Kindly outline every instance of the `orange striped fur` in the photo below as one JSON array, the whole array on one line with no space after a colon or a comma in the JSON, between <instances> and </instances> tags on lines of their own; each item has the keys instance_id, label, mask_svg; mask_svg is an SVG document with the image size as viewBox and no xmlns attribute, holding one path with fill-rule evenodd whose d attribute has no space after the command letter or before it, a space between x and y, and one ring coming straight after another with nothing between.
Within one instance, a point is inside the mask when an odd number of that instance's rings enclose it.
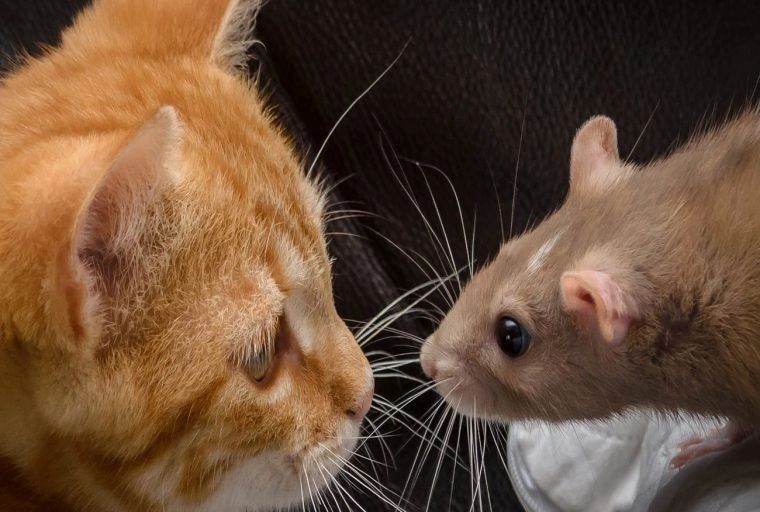
<instances>
[{"instance_id":1,"label":"orange striped fur","mask_svg":"<svg viewBox=\"0 0 760 512\"><path fill-rule=\"evenodd\" d=\"M256 3L242 0L96 0L64 34L61 46L22 65L0 85L0 418L0 469L15 471L18 491L74 509L115 511L170 510L258 510L300 503L307 477L312 491L324 485L323 469L335 474L355 445L362 416L373 391L369 364L333 306L330 269L321 220L323 201L251 84L239 72ZM14 487L7 479L0 500Z\"/></svg>"}]
</instances>

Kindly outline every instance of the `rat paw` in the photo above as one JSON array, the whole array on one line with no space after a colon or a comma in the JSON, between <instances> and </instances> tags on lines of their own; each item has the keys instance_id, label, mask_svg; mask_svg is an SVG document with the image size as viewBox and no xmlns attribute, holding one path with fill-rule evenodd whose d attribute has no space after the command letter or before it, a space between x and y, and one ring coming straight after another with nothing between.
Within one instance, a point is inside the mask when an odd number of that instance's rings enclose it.
<instances>
[{"instance_id":1,"label":"rat paw","mask_svg":"<svg viewBox=\"0 0 760 512\"><path fill-rule=\"evenodd\" d=\"M680 469L695 460L709 454L716 453L726 450L739 443L748 437L752 432L730 423L725 426L710 433L705 436L695 435L691 437L679 444L677 455L672 458L669 466L674 469Z\"/></svg>"}]
</instances>

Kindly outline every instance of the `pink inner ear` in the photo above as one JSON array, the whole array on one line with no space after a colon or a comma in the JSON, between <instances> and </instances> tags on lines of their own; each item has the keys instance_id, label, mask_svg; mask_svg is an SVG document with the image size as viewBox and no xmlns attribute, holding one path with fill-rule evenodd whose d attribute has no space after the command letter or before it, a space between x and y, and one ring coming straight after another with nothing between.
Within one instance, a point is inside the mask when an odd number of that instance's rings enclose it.
<instances>
[{"instance_id":1,"label":"pink inner ear","mask_svg":"<svg viewBox=\"0 0 760 512\"><path fill-rule=\"evenodd\" d=\"M631 319L625 308L624 292L616 284L609 275L603 272L585 270L574 272L566 272L561 279L561 288L562 298L565 310L584 328L597 330L606 342L615 345L620 344L624 339L627 333Z\"/></svg>"},{"instance_id":2,"label":"pink inner ear","mask_svg":"<svg viewBox=\"0 0 760 512\"><path fill-rule=\"evenodd\" d=\"M619 173L618 164L619 159L617 143L617 132L614 122L609 118L602 116L597 116L590 119L578 130L571 149L571 180L576 186L589 187L602 190L611 182L615 180Z\"/></svg>"},{"instance_id":3,"label":"pink inner ear","mask_svg":"<svg viewBox=\"0 0 760 512\"><path fill-rule=\"evenodd\" d=\"M129 247L140 234L135 232L141 225L140 220L145 204L149 203L163 184L171 183L173 170L166 164L180 141L181 131L177 114L173 107L162 107L150 120L146 122L120 150L99 184L95 188L77 222L75 243L77 250L85 249L91 246L106 245L114 247L120 244Z\"/></svg>"},{"instance_id":4,"label":"pink inner ear","mask_svg":"<svg viewBox=\"0 0 760 512\"><path fill-rule=\"evenodd\" d=\"M64 313L68 317L73 336L79 339L85 336L86 327L92 323L91 310L94 297L90 296L86 280L89 273L99 271L90 262L102 257L106 251L127 251L132 249L139 239L148 205L157 198L164 185L174 182L172 159L181 139L181 127L176 111L171 107L163 107L139 129L133 137L124 144L99 182L95 184L78 214L70 243L63 252L57 270L58 285ZM83 256L89 259L83 264Z\"/></svg>"}]
</instances>

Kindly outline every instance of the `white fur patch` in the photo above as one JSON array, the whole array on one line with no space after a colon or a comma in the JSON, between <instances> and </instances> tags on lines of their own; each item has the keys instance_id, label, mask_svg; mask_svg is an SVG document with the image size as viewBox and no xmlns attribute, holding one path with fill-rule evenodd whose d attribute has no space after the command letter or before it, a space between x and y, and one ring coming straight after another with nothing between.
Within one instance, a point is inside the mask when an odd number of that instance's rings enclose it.
<instances>
[{"instance_id":1,"label":"white fur patch","mask_svg":"<svg viewBox=\"0 0 760 512\"><path fill-rule=\"evenodd\" d=\"M543 244L530 259L527 266L527 271L532 274L538 271L543 265L546 258L561 237L564 232L559 232Z\"/></svg>"},{"instance_id":2,"label":"white fur patch","mask_svg":"<svg viewBox=\"0 0 760 512\"><path fill-rule=\"evenodd\" d=\"M208 500L189 510L248 511L252 512L289 507L300 501L301 489L298 476L282 454L272 452L262 454L237 465L225 474L219 487Z\"/></svg>"},{"instance_id":3,"label":"white fur patch","mask_svg":"<svg viewBox=\"0 0 760 512\"><path fill-rule=\"evenodd\" d=\"M357 443L360 427L346 419L337 432L338 439L316 440L303 455L303 462L296 462L286 453L275 451L261 453L237 464L224 474L219 485L208 499L200 503L189 502L176 496L175 492L178 481L176 458L168 457L160 464L144 472L133 484L136 489L168 510L187 512L216 511L235 512L253 512L288 509L310 501L309 494L316 496L342 467L341 461L348 459ZM211 455L210 460L224 460L228 455L220 451Z\"/></svg>"}]
</instances>

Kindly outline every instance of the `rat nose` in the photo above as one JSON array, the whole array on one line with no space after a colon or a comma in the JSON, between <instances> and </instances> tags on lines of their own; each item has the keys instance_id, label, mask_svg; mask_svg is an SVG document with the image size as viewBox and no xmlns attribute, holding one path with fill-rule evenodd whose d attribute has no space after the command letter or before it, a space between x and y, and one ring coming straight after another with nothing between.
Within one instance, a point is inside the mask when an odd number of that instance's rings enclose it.
<instances>
[{"instance_id":1,"label":"rat nose","mask_svg":"<svg viewBox=\"0 0 760 512\"><path fill-rule=\"evenodd\" d=\"M436 366L432 356L430 348L433 342L433 335L428 337L421 350L420 357L420 363L424 373L430 380L435 380L437 372Z\"/></svg>"},{"instance_id":2,"label":"rat nose","mask_svg":"<svg viewBox=\"0 0 760 512\"><path fill-rule=\"evenodd\" d=\"M361 423L369 411L373 400L374 392L374 379L370 379L370 382L353 407L346 411L347 416L354 422Z\"/></svg>"}]
</instances>

